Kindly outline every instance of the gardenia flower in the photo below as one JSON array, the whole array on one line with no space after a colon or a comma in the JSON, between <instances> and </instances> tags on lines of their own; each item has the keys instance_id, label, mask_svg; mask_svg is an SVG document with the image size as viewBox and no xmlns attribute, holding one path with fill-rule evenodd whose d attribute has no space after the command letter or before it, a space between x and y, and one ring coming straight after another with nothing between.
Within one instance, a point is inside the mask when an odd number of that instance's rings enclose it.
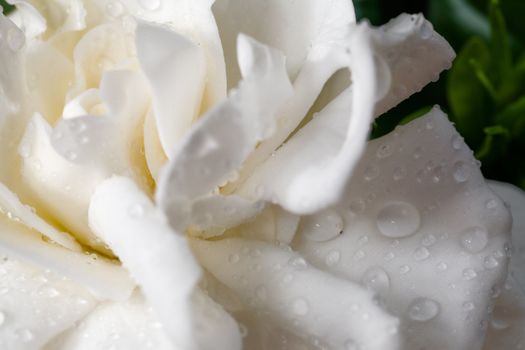
<instances>
[{"instance_id":1,"label":"gardenia flower","mask_svg":"<svg viewBox=\"0 0 525 350\"><path fill-rule=\"evenodd\" d=\"M349 0L173 0L11 0L18 10L0 20L0 253L5 257L0 265L0 349L252 349L507 349L522 346L525 306L518 275L506 278L512 216L494 189L517 210L523 209L524 195L505 184L487 185L472 154L439 107L382 138L366 142L373 119L416 92L450 66L455 52L421 15L402 15L378 29L357 21ZM517 247L524 247L518 234L523 222L514 223ZM523 259L518 248L514 264Z\"/></svg>"}]
</instances>

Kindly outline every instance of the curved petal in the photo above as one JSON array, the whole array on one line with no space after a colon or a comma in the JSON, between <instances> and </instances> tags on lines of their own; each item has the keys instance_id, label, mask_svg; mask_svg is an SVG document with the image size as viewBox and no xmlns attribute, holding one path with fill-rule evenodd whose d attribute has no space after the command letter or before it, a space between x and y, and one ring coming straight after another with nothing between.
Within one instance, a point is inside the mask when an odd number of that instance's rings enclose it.
<instances>
[{"instance_id":1,"label":"curved petal","mask_svg":"<svg viewBox=\"0 0 525 350\"><path fill-rule=\"evenodd\" d=\"M505 202L510 208L513 218L512 233L513 253L511 258L509 275L503 288L496 289L493 297L497 298L494 307L491 311L491 319L483 349L516 349L525 344L525 336L522 331L525 327L525 282L523 270L524 246L525 228L523 216L525 205L525 195L522 190L510 184L493 181L489 181L489 185Z\"/></svg>"},{"instance_id":2,"label":"curved petal","mask_svg":"<svg viewBox=\"0 0 525 350\"><path fill-rule=\"evenodd\" d=\"M240 334L234 320L209 298L194 292L201 273L200 268L194 259L185 239L170 228L165 217L136 186L130 179L115 177L102 183L94 194L90 207L90 223L94 231L106 240L122 261L133 277L140 285L148 301L162 322L173 344L185 349L213 349L222 344L227 348L240 349Z\"/></svg>"},{"instance_id":3,"label":"curved petal","mask_svg":"<svg viewBox=\"0 0 525 350\"><path fill-rule=\"evenodd\" d=\"M306 340L317 339L336 348L343 348L353 343L367 349L399 349L399 339L396 333L397 320L389 315L376 305L372 293L357 285L311 267L297 254L263 242L240 239L224 239L216 242L197 240L193 240L192 245L195 253L205 268L224 284L233 290L252 311L258 311L262 318Z\"/></svg>"},{"instance_id":4,"label":"curved petal","mask_svg":"<svg viewBox=\"0 0 525 350\"><path fill-rule=\"evenodd\" d=\"M0 182L0 213L5 214L9 217L20 221L27 226L36 230L41 233L49 239L71 250L79 251L80 247L73 238L64 232L60 232L41 218L29 207L20 202L20 199L4 185Z\"/></svg>"},{"instance_id":5,"label":"curved petal","mask_svg":"<svg viewBox=\"0 0 525 350\"><path fill-rule=\"evenodd\" d=\"M46 20L34 6L30 2L23 0L8 0L7 2L12 5L16 5L16 10L9 17L20 29L24 31L26 38L34 38L45 32L47 28Z\"/></svg>"},{"instance_id":6,"label":"curved petal","mask_svg":"<svg viewBox=\"0 0 525 350\"><path fill-rule=\"evenodd\" d=\"M55 218L82 242L102 252L110 254L103 242L92 233L87 224L87 211L90 198L97 184L114 174L124 174L132 176L141 187L148 191L151 186L144 159L141 154L142 142L140 128L148 103L147 94L144 93L145 83L139 74L128 71L107 72L101 84L101 98L108 111L108 115L103 117L85 116L61 120L53 130L38 114L33 118L19 147L19 152L22 157L21 177L23 182L31 192L32 198L38 208Z\"/></svg>"},{"instance_id":7,"label":"curved petal","mask_svg":"<svg viewBox=\"0 0 525 350\"><path fill-rule=\"evenodd\" d=\"M176 216L180 205L188 207L191 201L209 194L222 184L228 181L259 142L274 131L275 123L274 117L277 110L291 94L291 87L284 68L284 58L277 52L242 35L239 39L239 54L242 58L246 78L235 92L224 102L204 116L183 139L174 157L167 166L159 181L156 195L157 201L166 212L173 224L184 229L185 222L175 222L170 218Z\"/></svg>"},{"instance_id":8,"label":"curved petal","mask_svg":"<svg viewBox=\"0 0 525 350\"><path fill-rule=\"evenodd\" d=\"M436 81L443 70L450 68L452 62L455 57L454 51L447 41L434 30L431 23L424 18L422 14L416 15L402 14L374 31L373 35L376 57L384 66L384 72L380 72L378 79L383 86L380 90L379 100L376 106L376 115L380 115L420 90L431 81ZM384 84L388 80L391 84Z\"/></svg>"},{"instance_id":9,"label":"curved petal","mask_svg":"<svg viewBox=\"0 0 525 350\"><path fill-rule=\"evenodd\" d=\"M369 37L370 33L367 26L359 26L353 34L350 47L352 54L350 67L352 68L352 86L343 92L314 119L295 135L261 166L254 173L238 190L238 194L254 198L262 196L266 199L279 204L291 212L302 214L308 214L335 204L339 200L349 180L354 166L359 159L365 144L373 114L376 84L374 78L375 70Z\"/></svg>"},{"instance_id":10,"label":"curved petal","mask_svg":"<svg viewBox=\"0 0 525 350\"><path fill-rule=\"evenodd\" d=\"M213 11L218 24L224 50L229 88L234 87L241 78L237 63L236 46L237 37L241 33L251 36L262 43L282 51L287 60L286 64L289 75L294 80L310 52L315 50L316 45L322 45L331 40L348 25L355 22L354 9L350 0L329 0L288 1L272 0L268 1L248 0L217 0L213 6Z\"/></svg>"},{"instance_id":11,"label":"curved petal","mask_svg":"<svg viewBox=\"0 0 525 350\"><path fill-rule=\"evenodd\" d=\"M168 158L172 158L179 142L199 113L206 80L206 64L204 50L188 39L170 29L142 22L138 26L136 33L137 54L142 68L148 80L152 91L153 107L157 129L162 146Z\"/></svg>"},{"instance_id":12,"label":"curved petal","mask_svg":"<svg viewBox=\"0 0 525 350\"><path fill-rule=\"evenodd\" d=\"M2 325L0 329L0 348L5 349L30 350L41 348L45 343L64 330L72 326L96 305L96 300L87 291L76 284L53 273L44 271L15 260L4 258L0 266L0 305Z\"/></svg>"},{"instance_id":13,"label":"curved petal","mask_svg":"<svg viewBox=\"0 0 525 350\"><path fill-rule=\"evenodd\" d=\"M315 265L378 292L386 308L402 320L401 332L405 338L405 349L479 349L482 345L484 329L492 301L491 290L503 282L507 267L506 248L509 239L510 217L504 205L485 183L474 157L443 113L437 107L426 116L420 118L382 138L370 141L364 155L355 170L344 202L336 208L339 218L324 219L333 223L332 234L317 229L314 220L307 225L302 224L293 246Z\"/></svg>"},{"instance_id":14,"label":"curved petal","mask_svg":"<svg viewBox=\"0 0 525 350\"><path fill-rule=\"evenodd\" d=\"M489 181L489 185L504 201L508 205L511 212L513 221L512 228L512 249L513 251L510 266L510 273L524 292L525 290L525 272L523 267L525 266L525 218L523 214L525 211L525 193L520 189L510 184L493 181Z\"/></svg>"},{"instance_id":15,"label":"curved petal","mask_svg":"<svg viewBox=\"0 0 525 350\"><path fill-rule=\"evenodd\" d=\"M68 278L87 289L94 295L102 299L123 300L128 298L135 286L124 269L112 262L95 254L90 255L83 252L74 252L44 241L40 235L15 221L0 216L0 252L12 258L28 262L55 273Z\"/></svg>"}]
</instances>

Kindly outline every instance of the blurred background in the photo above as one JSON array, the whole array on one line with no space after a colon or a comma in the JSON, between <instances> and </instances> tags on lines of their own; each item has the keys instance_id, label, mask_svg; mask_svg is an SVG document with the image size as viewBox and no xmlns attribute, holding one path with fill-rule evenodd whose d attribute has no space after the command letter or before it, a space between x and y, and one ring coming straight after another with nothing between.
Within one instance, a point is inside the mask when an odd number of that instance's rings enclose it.
<instances>
[{"instance_id":1,"label":"blurred background","mask_svg":"<svg viewBox=\"0 0 525 350\"><path fill-rule=\"evenodd\" d=\"M377 119L371 137L376 138L392 130L395 126L405 123L426 113L433 105L438 104L449 116L481 162L485 177L513 183L525 190L525 24L525 0L354 0L358 19L367 19L374 25L381 25L401 13L421 13L433 23L435 29L449 41L458 54L451 70L442 74L439 81L431 84L389 112ZM0 0L6 14L14 9Z\"/></svg>"}]
</instances>

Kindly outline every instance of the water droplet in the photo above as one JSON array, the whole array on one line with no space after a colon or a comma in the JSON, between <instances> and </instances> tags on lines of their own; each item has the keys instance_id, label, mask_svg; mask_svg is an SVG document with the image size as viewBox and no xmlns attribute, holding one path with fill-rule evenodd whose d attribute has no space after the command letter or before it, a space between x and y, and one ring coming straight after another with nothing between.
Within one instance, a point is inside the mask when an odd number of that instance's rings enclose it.
<instances>
[{"instance_id":1,"label":"water droplet","mask_svg":"<svg viewBox=\"0 0 525 350\"><path fill-rule=\"evenodd\" d=\"M332 266L336 264L340 261L341 255L339 251L335 250L330 250L332 251L329 251L325 258L325 264L328 266Z\"/></svg>"},{"instance_id":2,"label":"water droplet","mask_svg":"<svg viewBox=\"0 0 525 350\"><path fill-rule=\"evenodd\" d=\"M106 9L107 13L110 17L116 18L122 15L124 8L121 2L119 1L111 1L106 5Z\"/></svg>"},{"instance_id":3,"label":"water droplet","mask_svg":"<svg viewBox=\"0 0 525 350\"><path fill-rule=\"evenodd\" d=\"M429 250L425 247L419 247L413 252L413 256L416 261L422 261L427 259L430 255L430 254Z\"/></svg>"},{"instance_id":4,"label":"water droplet","mask_svg":"<svg viewBox=\"0 0 525 350\"><path fill-rule=\"evenodd\" d=\"M497 208L498 205L498 201L494 199L489 199L486 203L485 205L487 209L493 209Z\"/></svg>"},{"instance_id":5,"label":"water droplet","mask_svg":"<svg viewBox=\"0 0 525 350\"><path fill-rule=\"evenodd\" d=\"M388 262L389 261L393 260L395 258L395 254L393 252L389 252L384 255L384 260Z\"/></svg>"},{"instance_id":6,"label":"water droplet","mask_svg":"<svg viewBox=\"0 0 525 350\"><path fill-rule=\"evenodd\" d=\"M141 218L144 214L145 210L143 205L138 203L135 203L130 206L128 210L128 214L133 218Z\"/></svg>"},{"instance_id":7,"label":"water droplet","mask_svg":"<svg viewBox=\"0 0 525 350\"><path fill-rule=\"evenodd\" d=\"M402 167L396 167L393 172L393 179L396 181L398 181L406 177L407 173L407 172L406 168Z\"/></svg>"},{"instance_id":8,"label":"water droplet","mask_svg":"<svg viewBox=\"0 0 525 350\"><path fill-rule=\"evenodd\" d=\"M60 295L60 292L56 289L52 287L48 286L42 286L38 291L38 295L43 297L50 298L54 298Z\"/></svg>"},{"instance_id":9,"label":"water droplet","mask_svg":"<svg viewBox=\"0 0 525 350\"><path fill-rule=\"evenodd\" d=\"M293 301L292 307L294 314L301 316L308 314L309 310L309 305L307 300L303 298L299 298Z\"/></svg>"},{"instance_id":10,"label":"water droplet","mask_svg":"<svg viewBox=\"0 0 525 350\"><path fill-rule=\"evenodd\" d=\"M465 280L471 280L477 277L477 273L473 269L469 268L463 270L463 276Z\"/></svg>"},{"instance_id":11,"label":"water droplet","mask_svg":"<svg viewBox=\"0 0 525 350\"><path fill-rule=\"evenodd\" d=\"M471 311L475 309L475 305L471 302L469 301L462 303L462 309L465 311Z\"/></svg>"},{"instance_id":12,"label":"water droplet","mask_svg":"<svg viewBox=\"0 0 525 350\"><path fill-rule=\"evenodd\" d=\"M352 200L349 205L349 209L352 214L358 214L362 213L365 209L366 207L366 203L361 199L354 199L356 200Z\"/></svg>"},{"instance_id":13,"label":"water droplet","mask_svg":"<svg viewBox=\"0 0 525 350\"><path fill-rule=\"evenodd\" d=\"M388 144L382 144L377 150L376 154L378 158L386 158L392 155L393 151L392 147Z\"/></svg>"},{"instance_id":14,"label":"water droplet","mask_svg":"<svg viewBox=\"0 0 525 350\"><path fill-rule=\"evenodd\" d=\"M237 254L231 254L229 257L229 262L234 264L238 262L240 260L240 256Z\"/></svg>"},{"instance_id":15,"label":"water droplet","mask_svg":"<svg viewBox=\"0 0 525 350\"><path fill-rule=\"evenodd\" d=\"M21 142L19 149L18 148L19 154L22 158L26 159L30 157L32 152L31 147L32 146L28 143L23 142L22 144Z\"/></svg>"},{"instance_id":16,"label":"water droplet","mask_svg":"<svg viewBox=\"0 0 525 350\"><path fill-rule=\"evenodd\" d=\"M333 239L341 234L344 228L344 223L342 217L334 210L326 210L321 213L305 217L302 222L303 235L309 240L317 242L324 242Z\"/></svg>"},{"instance_id":17,"label":"water droplet","mask_svg":"<svg viewBox=\"0 0 525 350\"><path fill-rule=\"evenodd\" d=\"M431 130L434 129L434 123L431 121L427 121L425 125L425 126L427 130Z\"/></svg>"},{"instance_id":18,"label":"water droplet","mask_svg":"<svg viewBox=\"0 0 525 350\"><path fill-rule=\"evenodd\" d=\"M488 232L484 228L478 227L470 227L461 232L459 237L462 247L468 252L472 253L476 253L480 252L487 246L488 242Z\"/></svg>"},{"instance_id":19,"label":"water droplet","mask_svg":"<svg viewBox=\"0 0 525 350\"><path fill-rule=\"evenodd\" d=\"M140 6L146 10L151 11L158 10L161 5L161 0L139 0L139 2Z\"/></svg>"},{"instance_id":20,"label":"water droplet","mask_svg":"<svg viewBox=\"0 0 525 350\"><path fill-rule=\"evenodd\" d=\"M353 258L355 261L359 261L363 259L366 255L366 253L364 251L360 250L358 251L354 254Z\"/></svg>"},{"instance_id":21,"label":"water droplet","mask_svg":"<svg viewBox=\"0 0 525 350\"><path fill-rule=\"evenodd\" d=\"M436 237L432 234L426 234L422 237L421 242L421 244L426 247L429 247L434 245L437 241Z\"/></svg>"},{"instance_id":22,"label":"water droplet","mask_svg":"<svg viewBox=\"0 0 525 350\"><path fill-rule=\"evenodd\" d=\"M259 300L264 301L267 299L267 289L263 286L257 286L255 290L255 294Z\"/></svg>"},{"instance_id":23,"label":"water droplet","mask_svg":"<svg viewBox=\"0 0 525 350\"><path fill-rule=\"evenodd\" d=\"M454 135L451 140L452 148L455 150L459 150L461 149L463 144L463 140L461 136L458 135Z\"/></svg>"},{"instance_id":24,"label":"water droplet","mask_svg":"<svg viewBox=\"0 0 525 350\"><path fill-rule=\"evenodd\" d=\"M444 262L441 262L436 265L437 270L441 272L446 271L448 269L448 265Z\"/></svg>"},{"instance_id":25,"label":"water droplet","mask_svg":"<svg viewBox=\"0 0 525 350\"><path fill-rule=\"evenodd\" d=\"M444 171L442 167L441 166L437 166L433 168L431 172L431 178L433 183L439 183L441 180L444 174Z\"/></svg>"},{"instance_id":26,"label":"water droplet","mask_svg":"<svg viewBox=\"0 0 525 350\"><path fill-rule=\"evenodd\" d=\"M282 279L283 283L290 283L294 278L293 274L289 273L288 273L284 275Z\"/></svg>"},{"instance_id":27,"label":"water droplet","mask_svg":"<svg viewBox=\"0 0 525 350\"><path fill-rule=\"evenodd\" d=\"M440 310L440 305L435 301L431 299L423 298L416 298L410 305L408 309L408 315L410 319L416 321L421 322L428 321L436 317Z\"/></svg>"},{"instance_id":28,"label":"water droplet","mask_svg":"<svg viewBox=\"0 0 525 350\"><path fill-rule=\"evenodd\" d=\"M492 269L496 268L499 264L497 260L492 256L488 256L484 258L484 265L486 269Z\"/></svg>"},{"instance_id":29,"label":"water droplet","mask_svg":"<svg viewBox=\"0 0 525 350\"><path fill-rule=\"evenodd\" d=\"M390 286L390 279L386 271L379 267L372 267L366 271L363 275L361 279L362 284L366 287L379 293L382 293L388 291Z\"/></svg>"},{"instance_id":30,"label":"water droplet","mask_svg":"<svg viewBox=\"0 0 525 350\"><path fill-rule=\"evenodd\" d=\"M456 182L461 183L465 182L469 179L470 175L470 168L464 163L460 161L461 162L456 162L453 166L453 177Z\"/></svg>"},{"instance_id":31,"label":"water droplet","mask_svg":"<svg viewBox=\"0 0 525 350\"><path fill-rule=\"evenodd\" d=\"M402 275L407 274L411 270L409 266L407 265L404 265L400 266L399 270Z\"/></svg>"},{"instance_id":32,"label":"water droplet","mask_svg":"<svg viewBox=\"0 0 525 350\"><path fill-rule=\"evenodd\" d=\"M8 30L7 37L7 41L10 49L15 52L19 51L23 46L25 42L25 38L24 34L18 29L16 28L12 28Z\"/></svg>"},{"instance_id":33,"label":"water droplet","mask_svg":"<svg viewBox=\"0 0 525 350\"><path fill-rule=\"evenodd\" d=\"M288 263L293 267L298 270L304 270L308 268L308 265L305 259L301 257L291 257Z\"/></svg>"},{"instance_id":34,"label":"water droplet","mask_svg":"<svg viewBox=\"0 0 525 350\"><path fill-rule=\"evenodd\" d=\"M393 202L385 205L378 214L377 219L377 226L380 232L385 236L391 238L398 238L410 236L418 230L420 226L420 215L418 210L411 204L403 202Z\"/></svg>"},{"instance_id":35,"label":"water droplet","mask_svg":"<svg viewBox=\"0 0 525 350\"><path fill-rule=\"evenodd\" d=\"M364 178L366 181L370 181L376 178L379 174L379 169L378 167L374 165L371 165L367 167L364 172Z\"/></svg>"},{"instance_id":36,"label":"water droplet","mask_svg":"<svg viewBox=\"0 0 525 350\"><path fill-rule=\"evenodd\" d=\"M414 151L413 155L414 159L418 159L420 158L422 153L422 149L419 147L417 147Z\"/></svg>"}]
</instances>

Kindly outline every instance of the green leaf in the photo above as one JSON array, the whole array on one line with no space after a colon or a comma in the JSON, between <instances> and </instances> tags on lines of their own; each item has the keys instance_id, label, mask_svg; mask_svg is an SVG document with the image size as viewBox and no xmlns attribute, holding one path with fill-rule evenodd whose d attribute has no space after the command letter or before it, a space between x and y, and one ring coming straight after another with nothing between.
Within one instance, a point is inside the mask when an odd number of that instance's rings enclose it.
<instances>
[{"instance_id":1,"label":"green leaf","mask_svg":"<svg viewBox=\"0 0 525 350\"><path fill-rule=\"evenodd\" d=\"M4 16L5 15L6 15L13 11L15 8L14 6L7 3L6 2L5 0L0 0L0 5L3 9Z\"/></svg>"},{"instance_id":2,"label":"green leaf","mask_svg":"<svg viewBox=\"0 0 525 350\"><path fill-rule=\"evenodd\" d=\"M509 34L508 34L504 18L500 8L499 0L491 0L489 8L489 15L491 27L491 41L490 39L491 49L492 63L494 70L493 79L496 83L496 85L500 85L511 70L512 60L512 55L509 40Z\"/></svg>"},{"instance_id":3,"label":"green leaf","mask_svg":"<svg viewBox=\"0 0 525 350\"><path fill-rule=\"evenodd\" d=\"M480 146L484 136L482 131L486 126L490 125L491 107L491 102L487 95L486 88L480 81L473 67L471 62L475 61L479 69L485 71L488 69L490 62L490 51L486 44L479 38L475 37L470 39L458 55L449 75L447 83L447 96L454 120L459 131L466 139L468 144L475 149Z\"/></svg>"},{"instance_id":4,"label":"green leaf","mask_svg":"<svg viewBox=\"0 0 525 350\"><path fill-rule=\"evenodd\" d=\"M513 138L525 137L525 96L523 96L511 104L495 117L495 122L506 127L506 128L510 130Z\"/></svg>"},{"instance_id":5,"label":"green leaf","mask_svg":"<svg viewBox=\"0 0 525 350\"><path fill-rule=\"evenodd\" d=\"M506 128L500 125L497 125L485 128L484 129L485 137L481 146L475 155L478 159L482 160L491 161L495 158L502 153L506 153L507 146L510 140L510 131Z\"/></svg>"},{"instance_id":6,"label":"green leaf","mask_svg":"<svg viewBox=\"0 0 525 350\"><path fill-rule=\"evenodd\" d=\"M424 107L419 109L403 118L399 123L400 125L404 125L424 115L429 112L432 108L432 106L426 106Z\"/></svg>"}]
</instances>

